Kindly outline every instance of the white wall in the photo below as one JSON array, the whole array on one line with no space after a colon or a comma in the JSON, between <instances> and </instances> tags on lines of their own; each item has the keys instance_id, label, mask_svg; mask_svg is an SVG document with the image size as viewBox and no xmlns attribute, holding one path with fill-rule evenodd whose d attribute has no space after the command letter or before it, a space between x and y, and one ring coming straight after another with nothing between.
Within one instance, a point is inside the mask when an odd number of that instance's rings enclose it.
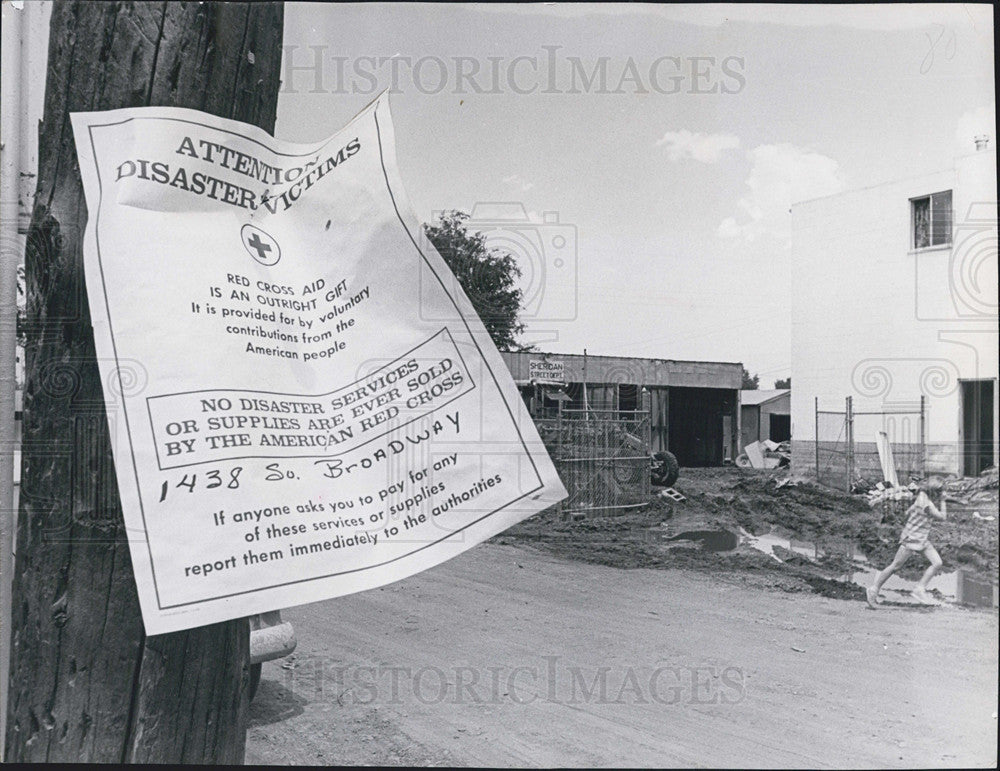
<instances>
[{"instance_id":1,"label":"white wall","mask_svg":"<svg viewBox=\"0 0 1000 771\"><path fill-rule=\"evenodd\" d=\"M856 411L918 402L922 393L928 400L927 444L955 444L959 441L960 401L959 379L998 377L996 153L992 149L956 159L956 168L802 203L793 206L792 333L792 421L795 440L815 440L814 397L819 397L821 409L843 409L845 396L852 395ZM910 248L911 198L952 189L955 224L953 246L915 251ZM872 441L870 424L856 432L857 441ZM970 205L985 204L974 209L970 222Z\"/></svg>"}]
</instances>

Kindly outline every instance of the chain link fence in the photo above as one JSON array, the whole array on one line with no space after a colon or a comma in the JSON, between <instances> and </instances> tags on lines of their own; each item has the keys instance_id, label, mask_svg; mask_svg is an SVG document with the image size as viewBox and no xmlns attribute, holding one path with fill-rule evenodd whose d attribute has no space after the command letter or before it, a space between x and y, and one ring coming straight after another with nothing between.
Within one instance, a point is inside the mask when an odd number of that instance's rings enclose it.
<instances>
[{"instance_id":1,"label":"chain link fence","mask_svg":"<svg viewBox=\"0 0 1000 771\"><path fill-rule=\"evenodd\" d=\"M848 489L851 477L850 472L850 459L848 428L848 413L846 409L840 411L820 410L817 397L815 404L815 456L817 480L827 486L842 489Z\"/></svg>"},{"instance_id":2,"label":"chain link fence","mask_svg":"<svg viewBox=\"0 0 1000 771\"><path fill-rule=\"evenodd\" d=\"M852 397L846 397L844 410L820 410L818 397L815 402L816 458L817 480L825 485L850 492L855 483L860 481L871 485L885 480L879 451L880 437L884 448L888 446L899 482L904 485L911 477L923 477L925 473L926 451L925 431L926 421L926 402L924 397L914 403L885 404L878 410L855 410Z\"/></svg>"},{"instance_id":3,"label":"chain link fence","mask_svg":"<svg viewBox=\"0 0 1000 771\"><path fill-rule=\"evenodd\" d=\"M562 410L559 417L535 419L535 423L569 495L562 505L562 513L590 513L606 515L648 504L650 492L650 412L623 412L615 410Z\"/></svg>"}]
</instances>

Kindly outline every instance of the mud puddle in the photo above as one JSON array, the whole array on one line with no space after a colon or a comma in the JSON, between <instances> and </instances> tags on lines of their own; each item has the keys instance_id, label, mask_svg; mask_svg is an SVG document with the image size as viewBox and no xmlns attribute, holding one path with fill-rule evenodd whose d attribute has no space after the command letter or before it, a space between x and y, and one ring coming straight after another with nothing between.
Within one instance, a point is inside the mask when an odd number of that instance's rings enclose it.
<instances>
[{"instance_id":1,"label":"mud puddle","mask_svg":"<svg viewBox=\"0 0 1000 771\"><path fill-rule=\"evenodd\" d=\"M812 542L794 538L777 530L756 536L741 528L736 532L724 529L712 530L690 530L671 535L658 528L649 528L646 541L658 541L668 548L696 546L707 552L734 552L742 545L765 554L779 564L796 566L827 573L832 580L865 588L872 585L882 566L872 564L856 542L835 538L822 542ZM936 574L928 586L929 592L941 602L987 608L997 608L997 586L961 569ZM893 575L882 587L883 598L891 603L922 605L911 595L918 582ZM909 559L917 564L922 558L915 555Z\"/></svg>"},{"instance_id":2,"label":"mud puddle","mask_svg":"<svg viewBox=\"0 0 1000 771\"><path fill-rule=\"evenodd\" d=\"M738 534L727 530L693 530L683 532L663 539L669 542L691 541L700 543L704 550L714 552L723 552L735 550L739 546L740 539Z\"/></svg>"},{"instance_id":3,"label":"mud puddle","mask_svg":"<svg viewBox=\"0 0 1000 771\"><path fill-rule=\"evenodd\" d=\"M841 582L850 583L866 588L874 583L875 578L884 566L871 564L856 542L838 538L826 543L809 542L785 536L775 532L755 536L741 529L740 543L762 552L783 563L810 564L819 568L838 564L845 568L835 579ZM996 608L998 597L997 585L972 575L969 571L958 569L936 574L927 586L931 594L946 603L971 605L977 607ZM883 595L891 601L906 604L921 604L910 595L918 583L893 574L883 586ZM919 563L922 557L914 554L909 562Z\"/></svg>"}]
</instances>

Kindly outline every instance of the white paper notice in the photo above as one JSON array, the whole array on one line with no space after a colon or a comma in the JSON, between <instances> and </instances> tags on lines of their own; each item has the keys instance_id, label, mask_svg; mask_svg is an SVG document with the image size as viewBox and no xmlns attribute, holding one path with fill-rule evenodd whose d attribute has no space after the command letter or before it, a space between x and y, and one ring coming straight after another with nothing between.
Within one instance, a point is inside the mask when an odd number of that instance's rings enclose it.
<instances>
[{"instance_id":1,"label":"white paper notice","mask_svg":"<svg viewBox=\"0 0 1000 771\"><path fill-rule=\"evenodd\" d=\"M185 109L145 108L72 115L89 216L85 245L87 288L108 411L118 481L146 633L163 633L378 587L434 566L564 498L566 494L501 357L443 260L422 235L399 180L388 103L383 95L332 138L309 146L279 142L258 128Z\"/></svg>"}]
</instances>

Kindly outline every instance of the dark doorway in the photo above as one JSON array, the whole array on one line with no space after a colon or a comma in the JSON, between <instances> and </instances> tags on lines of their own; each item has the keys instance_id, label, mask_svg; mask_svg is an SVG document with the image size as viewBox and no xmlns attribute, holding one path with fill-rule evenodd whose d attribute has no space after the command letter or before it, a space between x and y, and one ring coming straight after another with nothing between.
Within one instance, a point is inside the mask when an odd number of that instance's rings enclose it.
<instances>
[{"instance_id":1,"label":"dark doorway","mask_svg":"<svg viewBox=\"0 0 1000 771\"><path fill-rule=\"evenodd\" d=\"M669 387L670 410L668 415L669 429L669 449L676 457L681 466L695 467L700 466L719 466L723 464L725 442L723 416L731 413L734 398L732 390L680 387Z\"/></svg>"},{"instance_id":2,"label":"dark doorway","mask_svg":"<svg viewBox=\"0 0 1000 771\"><path fill-rule=\"evenodd\" d=\"M522 399L530 414L534 417L536 414L537 408L535 396L535 387L532 385L518 385L518 389Z\"/></svg>"},{"instance_id":3,"label":"dark doorway","mask_svg":"<svg viewBox=\"0 0 1000 771\"><path fill-rule=\"evenodd\" d=\"M993 434L994 384L992 380L970 380L961 382L962 398L963 474L967 476L977 476L985 469L993 465L993 452L994 438Z\"/></svg>"},{"instance_id":4,"label":"dark doorway","mask_svg":"<svg viewBox=\"0 0 1000 771\"><path fill-rule=\"evenodd\" d=\"M639 400L639 395L640 387L635 384L621 383L618 387L618 409L622 412L632 412L640 409Z\"/></svg>"},{"instance_id":5,"label":"dark doorway","mask_svg":"<svg viewBox=\"0 0 1000 771\"><path fill-rule=\"evenodd\" d=\"M770 414L769 438L771 441L778 442L788 441L791 437L791 426L790 415L776 414Z\"/></svg>"}]
</instances>

